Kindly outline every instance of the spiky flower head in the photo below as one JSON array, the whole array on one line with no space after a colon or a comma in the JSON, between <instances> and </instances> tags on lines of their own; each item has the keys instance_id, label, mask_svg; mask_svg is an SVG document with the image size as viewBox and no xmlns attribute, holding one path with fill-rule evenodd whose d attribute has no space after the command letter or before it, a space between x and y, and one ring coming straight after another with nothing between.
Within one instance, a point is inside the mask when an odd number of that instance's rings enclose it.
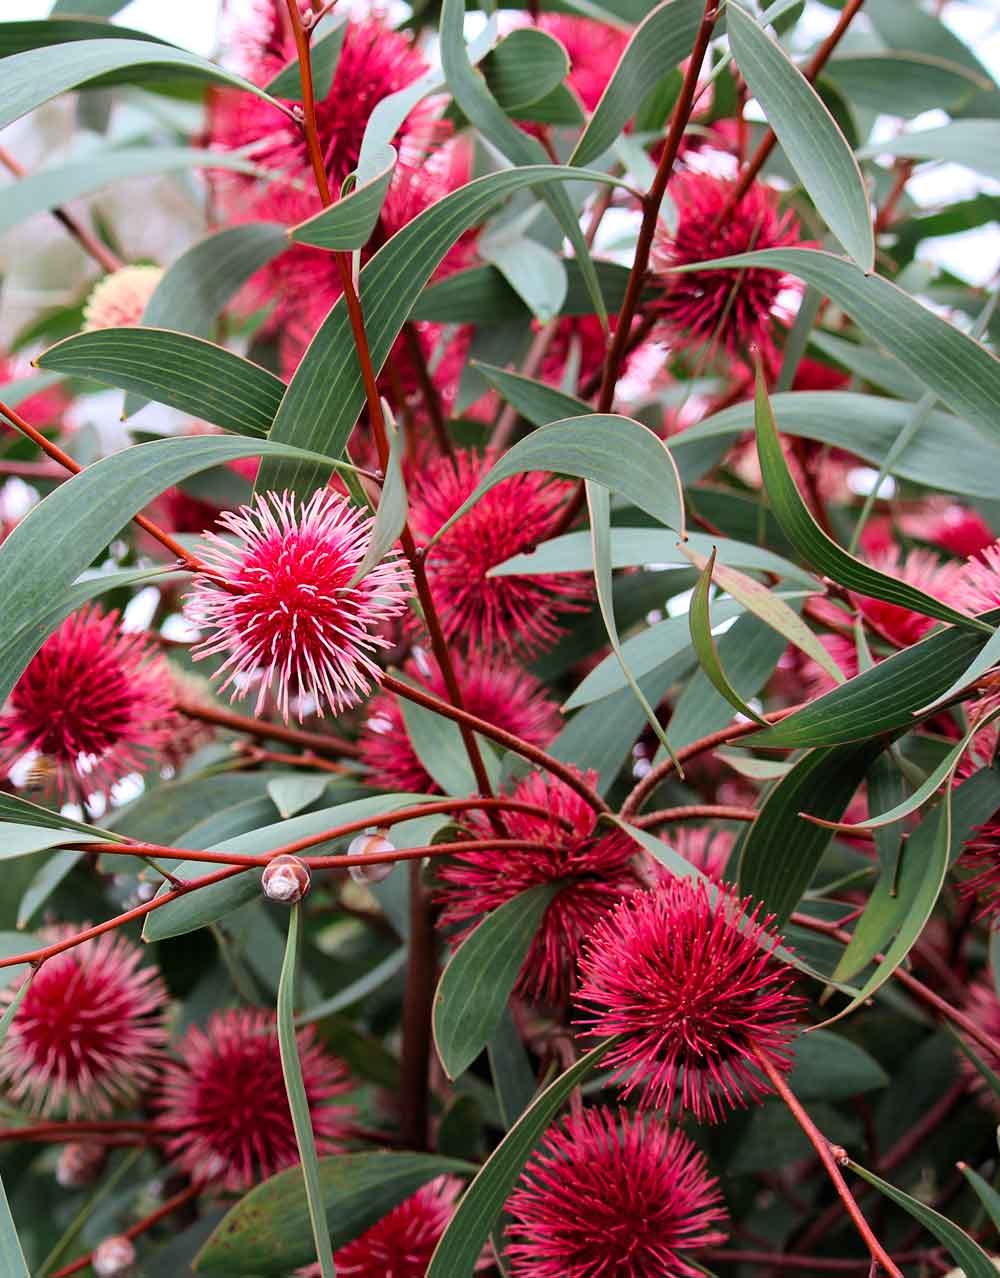
<instances>
[{"instance_id":1,"label":"spiky flower head","mask_svg":"<svg viewBox=\"0 0 1000 1278\"><path fill-rule=\"evenodd\" d=\"M962 879L959 884L959 890L963 896L976 902L978 907L976 919L988 921L992 927L1000 917L1000 821L998 812L990 821L974 829L972 837L963 846L958 868L969 873L969 877Z\"/></svg>"},{"instance_id":2,"label":"spiky flower head","mask_svg":"<svg viewBox=\"0 0 1000 1278\"><path fill-rule=\"evenodd\" d=\"M138 325L148 302L163 276L163 268L151 265L130 265L121 268L104 277L90 293L83 310L84 332L117 327Z\"/></svg>"},{"instance_id":3,"label":"spiky flower head","mask_svg":"<svg viewBox=\"0 0 1000 1278\"><path fill-rule=\"evenodd\" d=\"M646 1118L601 1107L585 1109L550 1130L543 1145L530 1159L521 1180L505 1207L510 1218L506 1255L513 1278L695 1278L703 1271L688 1258L699 1249L725 1242L727 1215L716 1180L709 1172L704 1156L683 1132L659 1118Z\"/></svg>"},{"instance_id":4,"label":"spiky flower head","mask_svg":"<svg viewBox=\"0 0 1000 1278\"><path fill-rule=\"evenodd\" d=\"M559 722L558 710L540 682L511 660L501 661L488 656L468 662L455 653L453 661L466 711L535 745L545 747L555 735ZM369 781L380 788L405 792L435 792L439 789L420 761L409 739L399 701L395 696L383 692L369 702L369 715L361 735L362 758L369 769ZM409 678L443 699L449 699L444 679L436 661L422 656L408 660L403 670Z\"/></svg>"},{"instance_id":5,"label":"spiky flower head","mask_svg":"<svg viewBox=\"0 0 1000 1278\"><path fill-rule=\"evenodd\" d=\"M802 1001L790 991L795 971L773 954L780 941L769 917L725 890L677 878L623 902L593 930L584 947L578 1003L583 1012L581 1024L598 1036L624 1036L605 1059L625 1082L625 1095L640 1089L643 1103L669 1111L675 1099L699 1120L718 1121L725 1112L767 1092L758 1063L762 1057L780 1072L790 1068L789 1045L795 1034L795 1018Z\"/></svg>"},{"instance_id":6,"label":"spiky flower head","mask_svg":"<svg viewBox=\"0 0 1000 1278\"><path fill-rule=\"evenodd\" d=\"M529 551L550 535L573 485L532 471L506 479L486 493L427 553L426 570L445 634L472 652L517 649L532 653L551 646L561 634L559 621L565 614L580 611L591 592L584 574L560 574L488 576L490 569L519 553ZM449 463L424 471L410 493L410 523L418 539L429 540L462 505L497 459L494 454L460 450Z\"/></svg>"},{"instance_id":7,"label":"spiky flower head","mask_svg":"<svg viewBox=\"0 0 1000 1278\"><path fill-rule=\"evenodd\" d=\"M947 602L953 601L960 590L959 565L942 561L931 550L913 549L904 556L893 546L870 557L875 568L932 596ZM899 605L851 592L851 599L870 626L899 647L906 647L915 643L937 624L935 619Z\"/></svg>"},{"instance_id":8,"label":"spiky flower head","mask_svg":"<svg viewBox=\"0 0 1000 1278\"><path fill-rule=\"evenodd\" d=\"M986 1049L980 1041L963 1033L962 1037L967 1041L969 1046L994 1073L1000 1071L1000 1005L992 977L988 971L984 971L970 983L961 1009L968 1018L997 1045L995 1050ZM957 1056L959 1067L972 1093L1000 1114L1000 1101L972 1059L964 1052L958 1051Z\"/></svg>"},{"instance_id":9,"label":"spiky flower head","mask_svg":"<svg viewBox=\"0 0 1000 1278\"><path fill-rule=\"evenodd\" d=\"M142 634L123 632L116 612L105 613L97 605L89 605L67 618L39 649L16 684L0 722L0 747L5 765L36 751L52 766L60 793L84 794L111 787L129 773L146 768L170 738L176 725L172 679L166 663Z\"/></svg>"},{"instance_id":10,"label":"spiky flower head","mask_svg":"<svg viewBox=\"0 0 1000 1278\"><path fill-rule=\"evenodd\" d=\"M718 829L711 826L681 825L668 831L665 837L668 844L681 856L708 878L720 883L736 839L731 831ZM666 867L658 864L662 879L672 878Z\"/></svg>"},{"instance_id":11,"label":"spiky flower head","mask_svg":"<svg viewBox=\"0 0 1000 1278\"><path fill-rule=\"evenodd\" d=\"M957 601L971 612L979 613L1000 607L1000 540L980 549L978 553L967 560L963 567L956 592Z\"/></svg>"},{"instance_id":12,"label":"spiky flower head","mask_svg":"<svg viewBox=\"0 0 1000 1278\"><path fill-rule=\"evenodd\" d=\"M424 1186L401 1203L363 1234L337 1251L334 1258L337 1278L424 1278L434 1251L453 1213L455 1202L462 1187L461 1182L453 1177L441 1177ZM311 1278L319 1278L319 1266L312 1266L303 1273Z\"/></svg>"},{"instance_id":13,"label":"spiky flower head","mask_svg":"<svg viewBox=\"0 0 1000 1278\"><path fill-rule=\"evenodd\" d=\"M64 1111L71 1117L108 1114L113 1107L131 1102L151 1085L163 1061L166 1033L162 1024L168 995L156 968L142 964L143 951L119 933L104 933L49 959L36 970L0 1050L0 1075L11 1101L42 1114ZM45 931L45 939L52 944L68 937L75 929L61 926ZM23 983L17 980L0 995L1 1002L8 1006Z\"/></svg>"},{"instance_id":14,"label":"spiky flower head","mask_svg":"<svg viewBox=\"0 0 1000 1278\"><path fill-rule=\"evenodd\" d=\"M777 271L753 266L742 271L714 269L675 273L675 268L751 251L802 244L798 223L792 211L778 212L778 192L760 183L754 183L732 211L726 210L733 183L715 175L688 171L677 176L669 189L677 210L677 228L673 235L662 222L658 227L651 255L652 270L659 275L664 291L654 304L661 318L663 334L675 348L707 346L713 353L718 349L745 360L751 347L757 347L766 358L773 355L772 321L779 315L780 294L790 283Z\"/></svg>"},{"instance_id":15,"label":"spiky flower head","mask_svg":"<svg viewBox=\"0 0 1000 1278\"><path fill-rule=\"evenodd\" d=\"M486 914L527 889L546 883L558 883L558 890L547 907L518 976L516 991L527 998L557 1005L566 1001L583 937L637 884L633 863L635 845L621 831L598 832L594 812L581 796L559 779L533 772L516 786L511 798L545 809L547 816L505 811L499 818L506 837L525 840L526 846L497 852L472 850L456 854L443 863L438 871L441 882L442 924L461 924L467 932ZM497 833L483 815L475 814L468 819L473 830L487 838ZM593 786L596 774L588 773L583 778Z\"/></svg>"},{"instance_id":16,"label":"spiky flower head","mask_svg":"<svg viewBox=\"0 0 1000 1278\"><path fill-rule=\"evenodd\" d=\"M180 1060L169 1065L157 1096L158 1124L167 1137L167 1153L189 1176L229 1190L242 1190L298 1162L298 1150L284 1083L274 1016L262 1010L238 1009L214 1013L203 1030L192 1026L178 1048ZM330 1154L339 1150L350 1108L328 1103L350 1089L346 1066L320 1046L311 1027L298 1032L296 1038L311 1120L319 1154Z\"/></svg>"},{"instance_id":17,"label":"spiky flower head","mask_svg":"<svg viewBox=\"0 0 1000 1278\"><path fill-rule=\"evenodd\" d=\"M260 680L255 712L259 714L269 690L274 686L278 704L287 722L294 697L300 721L308 707L322 715L327 707L336 714L359 701L381 674L370 654L391 644L379 627L405 609L410 583L409 572L392 552L355 584L351 584L370 544L374 520L331 489L322 489L303 504L289 493L258 495L255 505L221 515L218 526L236 542L210 532L199 551L208 571L198 577L184 605L189 621L210 633L192 651L196 658L227 654L216 675L224 678L219 691L232 686L231 700L242 694L256 676Z\"/></svg>"},{"instance_id":18,"label":"spiky flower head","mask_svg":"<svg viewBox=\"0 0 1000 1278\"><path fill-rule=\"evenodd\" d=\"M576 92L587 113L593 112L628 43L628 34L597 21L573 14L544 13L539 15L537 27L561 42L569 57L570 72L566 82Z\"/></svg>"}]
</instances>

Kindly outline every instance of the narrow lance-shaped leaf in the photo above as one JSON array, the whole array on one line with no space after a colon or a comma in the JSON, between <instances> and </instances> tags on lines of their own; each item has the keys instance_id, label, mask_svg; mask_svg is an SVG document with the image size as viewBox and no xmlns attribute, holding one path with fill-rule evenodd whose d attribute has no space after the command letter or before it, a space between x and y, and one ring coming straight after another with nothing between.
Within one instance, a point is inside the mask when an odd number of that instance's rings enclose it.
<instances>
[{"instance_id":1,"label":"narrow lance-shaped leaf","mask_svg":"<svg viewBox=\"0 0 1000 1278\"><path fill-rule=\"evenodd\" d=\"M310 1109L299 1056L294 1019L297 978L301 940L301 905L297 903L291 907L286 949L277 996L277 1031L282 1069L302 1171L311 1227L322 1278L335 1278L333 1255L321 1188L317 1154Z\"/></svg>"},{"instance_id":2,"label":"narrow lance-shaped leaf","mask_svg":"<svg viewBox=\"0 0 1000 1278\"><path fill-rule=\"evenodd\" d=\"M764 484L773 509L782 529L806 560L818 570L849 589L963 627L990 631L988 624L961 612L908 584L870 567L846 552L822 531L798 492L783 453L761 370L758 367L755 394L755 421L758 451Z\"/></svg>"},{"instance_id":3,"label":"narrow lance-shaped leaf","mask_svg":"<svg viewBox=\"0 0 1000 1278\"><path fill-rule=\"evenodd\" d=\"M869 271L874 267L874 235L868 197L861 172L848 143L816 91L778 45L742 8L734 4L726 9L728 35L737 64L781 146L824 220L862 270Z\"/></svg>"},{"instance_id":4,"label":"narrow lance-shaped leaf","mask_svg":"<svg viewBox=\"0 0 1000 1278\"><path fill-rule=\"evenodd\" d=\"M545 911L559 888L559 884L541 884L516 895L487 916L463 942L451 957L439 981L433 1009L434 1040L442 1064L449 1078L455 1079L469 1067L487 1044L498 1025L522 965Z\"/></svg>"},{"instance_id":5,"label":"narrow lance-shaped leaf","mask_svg":"<svg viewBox=\"0 0 1000 1278\"><path fill-rule=\"evenodd\" d=\"M544 98L561 84L570 70L569 57L559 41L538 27L516 28L504 37L483 61L482 70L490 92L507 113L512 115Z\"/></svg>"},{"instance_id":6,"label":"narrow lance-shaped leaf","mask_svg":"<svg viewBox=\"0 0 1000 1278\"><path fill-rule=\"evenodd\" d=\"M333 13L326 16L310 34L310 60L315 96L321 102L330 92L347 29L347 15L343 13ZM271 96L299 101L303 95L299 63L297 56L264 86Z\"/></svg>"},{"instance_id":7,"label":"narrow lance-shaped leaf","mask_svg":"<svg viewBox=\"0 0 1000 1278\"><path fill-rule=\"evenodd\" d=\"M714 548L702 572L692 597L689 612L689 625L692 642L702 670L722 697L740 713L757 723L766 726L766 720L755 710L747 704L731 684L723 668L712 632L709 598L716 553Z\"/></svg>"},{"instance_id":8,"label":"narrow lance-shaped leaf","mask_svg":"<svg viewBox=\"0 0 1000 1278\"><path fill-rule=\"evenodd\" d=\"M291 228L289 234L292 241L332 251L345 251L359 249L367 242L378 220L398 155L393 147L384 145L371 157L372 173L366 180L361 181L346 195L311 218Z\"/></svg>"},{"instance_id":9,"label":"narrow lance-shaped leaf","mask_svg":"<svg viewBox=\"0 0 1000 1278\"><path fill-rule=\"evenodd\" d=\"M854 1162L850 1160L847 1165L858 1175L903 1209L934 1236L956 1261L966 1278L995 1278L996 1269L991 1258L965 1231L937 1211L900 1190Z\"/></svg>"},{"instance_id":10,"label":"narrow lance-shaped leaf","mask_svg":"<svg viewBox=\"0 0 1000 1278\"><path fill-rule=\"evenodd\" d=\"M30 1278L28 1267L20 1242L2 1181L0 1179L0 1261L2 1261L4 1274L12 1278ZM27 982L23 989L27 991Z\"/></svg>"}]
</instances>

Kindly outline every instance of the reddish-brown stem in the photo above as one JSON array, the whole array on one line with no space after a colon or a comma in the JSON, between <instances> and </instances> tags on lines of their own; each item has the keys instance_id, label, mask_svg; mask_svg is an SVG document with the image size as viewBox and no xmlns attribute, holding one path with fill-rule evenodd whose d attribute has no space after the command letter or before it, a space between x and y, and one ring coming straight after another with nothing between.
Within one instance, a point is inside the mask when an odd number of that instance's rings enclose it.
<instances>
[{"instance_id":1,"label":"reddish-brown stem","mask_svg":"<svg viewBox=\"0 0 1000 1278\"><path fill-rule=\"evenodd\" d=\"M718 219L720 223L729 216L746 194L776 145L777 140L773 130L768 130L751 159L738 178ZM861 7L863 0L848 0L843 9L835 26L819 47L803 72L805 78L810 84L815 81Z\"/></svg>"},{"instance_id":2,"label":"reddish-brown stem","mask_svg":"<svg viewBox=\"0 0 1000 1278\"><path fill-rule=\"evenodd\" d=\"M412 323L408 322L403 327L404 342L419 385L426 413L439 448L448 457L454 457L454 446L447 430L439 394L430 374L418 334Z\"/></svg>"},{"instance_id":3,"label":"reddish-brown stem","mask_svg":"<svg viewBox=\"0 0 1000 1278\"><path fill-rule=\"evenodd\" d=\"M753 822L758 815L755 809L726 805L698 804L658 810L633 819L632 824L639 828L649 828L657 825L688 820L703 819L720 819Z\"/></svg>"},{"instance_id":4,"label":"reddish-brown stem","mask_svg":"<svg viewBox=\"0 0 1000 1278\"><path fill-rule=\"evenodd\" d=\"M604 800L571 769L544 751L501 729L424 691L386 674L381 681L388 690L425 707L498 743L558 777L583 798L597 813L608 813L610 810Z\"/></svg>"},{"instance_id":5,"label":"reddish-brown stem","mask_svg":"<svg viewBox=\"0 0 1000 1278\"><path fill-rule=\"evenodd\" d=\"M674 760L667 758L650 769L627 796L620 813L623 820L631 820L641 807L643 803L656 788L675 768ZM675 752L677 761L682 764L691 758L746 735L759 730L759 725L754 722L738 722L707 736ZM770 725L803 708L806 702L772 712L763 717Z\"/></svg>"},{"instance_id":6,"label":"reddish-brown stem","mask_svg":"<svg viewBox=\"0 0 1000 1278\"><path fill-rule=\"evenodd\" d=\"M193 1183L167 1201L143 1219L124 1231L123 1236L131 1240L141 1235L193 1199L201 1192L202 1186L198 1183ZM90 1252L49 1275L49 1278L66 1278L88 1267L91 1262L94 1253Z\"/></svg>"},{"instance_id":7,"label":"reddish-brown stem","mask_svg":"<svg viewBox=\"0 0 1000 1278\"><path fill-rule=\"evenodd\" d=\"M902 1278L902 1273L875 1236L845 1182L833 1148L809 1116L788 1085L784 1077L773 1065L765 1053L758 1053L756 1057L759 1066L796 1120L817 1153L837 1193L865 1243L873 1260L883 1267L893 1278Z\"/></svg>"},{"instance_id":8,"label":"reddish-brown stem","mask_svg":"<svg viewBox=\"0 0 1000 1278\"><path fill-rule=\"evenodd\" d=\"M112 273L122 268L124 262L108 247L70 213L62 207L57 206L49 210L50 214L62 224L78 243L83 250L90 256L108 273ZM25 168L5 149L0 146L0 161L16 178L24 178L27 174Z\"/></svg>"},{"instance_id":9,"label":"reddish-brown stem","mask_svg":"<svg viewBox=\"0 0 1000 1278\"><path fill-rule=\"evenodd\" d=\"M183 700L175 702L175 708L186 717L265 740L274 740L324 754L332 754L355 757L361 752L356 744L344 738L331 734L314 732L240 715L217 707Z\"/></svg>"},{"instance_id":10,"label":"reddish-brown stem","mask_svg":"<svg viewBox=\"0 0 1000 1278\"><path fill-rule=\"evenodd\" d=\"M338 775L355 775L352 768L321 757L310 751L300 755L286 752L265 750L255 745L244 743L244 748L239 749L239 756L242 762L250 766L263 763L274 763L293 768L311 769Z\"/></svg>"},{"instance_id":11,"label":"reddish-brown stem","mask_svg":"<svg viewBox=\"0 0 1000 1278\"><path fill-rule=\"evenodd\" d=\"M56 480L61 481L66 478L63 468L55 463L47 462L20 461L3 459L0 462L0 474L34 480Z\"/></svg>"},{"instance_id":12,"label":"reddish-brown stem","mask_svg":"<svg viewBox=\"0 0 1000 1278\"><path fill-rule=\"evenodd\" d=\"M15 1141L38 1141L69 1142L83 1137L95 1143L142 1143L155 1137L155 1127L151 1122L135 1121L75 1121L70 1120L19 1127L0 1128L0 1142Z\"/></svg>"},{"instance_id":13,"label":"reddish-brown stem","mask_svg":"<svg viewBox=\"0 0 1000 1278\"><path fill-rule=\"evenodd\" d=\"M912 175L916 162L911 159L899 159L894 166L895 174L894 183L884 203L877 213L874 224L874 231L876 235L886 230L892 223L900 200L905 190L907 183Z\"/></svg>"},{"instance_id":14,"label":"reddish-brown stem","mask_svg":"<svg viewBox=\"0 0 1000 1278\"><path fill-rule=\"evenodd\" d=\"M44 452L72 474L79 474L84 469L76 461L32 426L13 409L0 401L0 413L18 430L31 440ZM193 571L200 572L204 566L167 532L142 515L134 515L133 521L166 548L174 558L178 559Z\"/></svg>"}]
</instances>

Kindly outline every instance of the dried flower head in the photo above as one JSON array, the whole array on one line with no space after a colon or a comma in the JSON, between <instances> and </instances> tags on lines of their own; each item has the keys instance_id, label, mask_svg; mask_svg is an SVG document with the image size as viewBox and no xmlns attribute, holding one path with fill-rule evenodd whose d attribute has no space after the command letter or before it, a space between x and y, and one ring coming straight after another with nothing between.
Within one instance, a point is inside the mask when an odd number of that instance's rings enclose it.
<instances>
[{"instance_id":1,"label":"dried flower head","mask_svg":"<svg viewBox=\"0 0 1000 1278\"><path fill-rule=\"evenodd\" d=\"M555 735L559 722L559 711L539 681L510 659L502 661L488 655L466 662L457 654L452 658L466 711L535 745L545 747ZM368 768L370 783L384 789L405 792L435 792L439 789L420 761L409 739L398 698L383 692L371 700L361 737L362 758ZM407 676L439 697L448 699L446 684L437 662L424 656L410 659L403 668Z\"/></svg>"},{"instance_id":2,"label":"dried flower head","mask_svg":"<svg viewBox=\"0 0 1000 1278\"><path fill-rule=\"evenodd\" d=\"M727 1214L715 1178L709 1173L704 1156L683 1132L659 1118L644 1118L601 1106L581 1111L550 1130L541 1148L530 1159L521 1180L505 1207L510 1217L506 1255L514 1278L696 1278L702 1271L687 1259L694 1251L726 1241Z\"/></svg>"},{"instance_id":3,"label":"dried flower head","mask_svg":"<svg viewBox=\"0 0 1000 1278\"><path fill-rule=\"evenodd\" d=\"M789 284L779 271L756 267L740 271L713 269L675 273L676 268L745 252L802 244L798 223L791 210L779 214L777 191L755 182L733 210L722 216L733 187L730 181L707 173L685 172L676 177L669 188L679 216L676 232L672 235L661 222L657 230L651 257L652 268L659 275L665 291L655 304L662 321L663 333L674 347L705 346L745 359L751 346L759 348L766 358L773 355L772 321L779 313L779 295Z\"/></svg>"},{"instance_id":4,"label":"dried flower head","mask_svg":"<svg viewBox=\"0 0 1000 1278\"><path fill-rule=\"evenodd\" d=\"M536 472L515 475L494 487L430 549L425 566L446 637L457 640L471 652L499 649L535 652L551 646L561 633L558 621L565 614L580 611L590 595L590 585L583 574L506 575L490 577L489 570L515 555L531 550L551 533L572 485ZM410 525L419 539L429 540L461 506L496 460L495 454L459 450L451 465L441 465L421 475L411 490Z\"/></svg>"},{"instance_id":5,"label":"dried flower head","mask_svg":"<svg viewBox=\"0 0 1000 1278\"><path fill-rule=\"evenodd\" d=\"M0 1051L0 1076L11 1100L41 1114L65 1110L70 1117L107 1114L115 1106L129 1103L151 1085L163 1060L166 1037L163 1022L168 993L156 969L142 964L143 950L117 933L104 933L49 959L36 970ZM73 927L48 929L45 939L54 943L72 934ZM0 1001L8 1005L23 982L17 980L0 995Z\"/></svg>"},{"instance_id":6,"label":"dried flower head","mask_svg":"<svg viewBox=\"0 0 1000 1278\"><path fill-rule=\"evenodd\" d=\"M633 896L597 925L584 946L578 1002L584 1013L580 1023L598 1036L624 1035L606 1058L626 1081L625 1095L641 1088L644 1103L670 1111L675 1098L699 1120L718 1121L724 1112L768 1091L756 1061L765 1057L776 1070L787 1070L790 1062L788 1047L795 1033L795 1016L802 1001L790 992L795 971L773 955L781 939L757 908L724 890L687 879L675 879L651 891Z\"/></svg>"},{"instance_id":7,"label":"dried flower head","mask_svg":"<svg viewBox=\"0 0 1000 1278\"><path fill-rule=\"evenodd\" d=\"M124 266L104 277L92 290L84 307L84 332L139 324L146 306L164 274L162 268L150 265Z\"/></svg>"},{"instance_id":8,"label":"dried flower head","mask_svg":"<svg viewBox=\"0 0 1000 1278\"><path fill-rule=\"evenodd\" d=\"M634 843L620 831L597 834L595 814L588 804L562 781L534 772L516 785L511 798L546 809L548 816L505 811L500 818L506 836L537 845L496 852L471 850L453 855L438 870L441 882L442 924L462 924L467 933L480 918L528 888L549 882L560 886L546 910L520 972L515 989L526 998L557 1004L566 1001L580 946L596 922L637 885L633 867ZM494 832L484 815L476 813L468 819L473 829L487 838ZM590 785L596 781L595 773L584 775Z\"/></svg>"},{"instance_id":9,"label":"dried flower head","mask_svg":"<svg viewBox=\"0 0 1000 1278\"><path fill-rule=\"evenodd\" d=\"M167 1134L167 1152L190 1176L230 1190L241 1190L298 1161L298 1151L282 1073L274 1015L260 1010L239 1009L213 1014L204 1029L192 1027L179 1047L180 1062L169 1064L157 1098L160 1128ZM311 1027L297 1033L297 1044L317 1148L322 1155L338 1151L350 1108L328 1103L351 1088L344 1064L319 1046Z\"/></svg>"},{"instance_id":10,"label":"dried flower head","mask_svg":"<svg viewBox=\"0 0 1000 1278\"><path fill-rule=\"evenodd\" d=\"M68 617L40 648L16 684L0 722L0 749L8 767L17 758L33 752L43 755L54 771L59 791L81 793L109 788L128 774L148 766L171 736L176 722L171 675L165 661L141 634L121 631L117 613L107 613L91 604Z\"/></svg>"},{"instance_id":11,"label":"dried flower head","mask_svg":"<svg viewBox=\"0 0 1000 1278\"><path fill-rule=\"evenodd\" d=\"M326 707L338 713L359 701L381 674L370 653L391 645L378 628L405 609L409 586L409 572L391 552L358 583L350 584L369 546L374 521L340 495L323 488L302 504L289 494L258 495L255 505L222 515L218 526L236 539L236 545L211 532L200 551L209 571L197 578L185 608L192 623L211 632L193 651L197 658L228 653L217 674L226 676L219 691L233 685L232 700L242 693L255 675L261 677L255 711L259 714L269 689L275 685L280 710L287 722L292 697L297 699L300 721L307 706L322 715Z\"/></svg>"}]
</instances>

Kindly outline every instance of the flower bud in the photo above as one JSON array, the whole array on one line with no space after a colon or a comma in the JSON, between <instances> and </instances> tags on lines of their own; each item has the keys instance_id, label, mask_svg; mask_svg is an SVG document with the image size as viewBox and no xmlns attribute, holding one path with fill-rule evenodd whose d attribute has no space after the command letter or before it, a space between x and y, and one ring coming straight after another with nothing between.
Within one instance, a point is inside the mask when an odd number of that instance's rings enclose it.
<instances>
[{"instance_id":1,"label":"flower bud","mask_svg":"<svg viewBox=\"0 0 1000 1278\"><path fill-rule=\"evenodd\" d=\"M123 1278L132 1270L136 1257L136 1252L133 1244L124 1234L107 1238L99 1244L93 1253L91 1264L97 1278Z\"/></svg>"},{"instance_id":2,"label":"flower bud","mask_svg":"<svg viewBox=\"0 0 1000 1278\"><path fill-rule=\"evenodd\" d=\"M350 844L347 850L349 856L384 856L395 852L396 848L384 835L374 831L368 831L356 837ZM394 862L381 862L369 866L355 865L349 867L350 876L357 884L376 884L385 880L393 872Z\"/></svg>"},{"instance_id":3,"label":"flower bud","mask_svg":"<svg viewBox=\"0 0 1000 1278\"><path fill-rule=\"evenodd\" d=\"M262 885L264 893L270 900L289 905L301 901L309 891L311 878L309 869L297 856L282 854L273 858L264 869L262 877Z\"/></svg>"},{"instance_id":4,"label":"flower bud","mask_svg":"<svg viewBox=\"0 0 1000 1278\"><path fill-rule=\"evenodd\" d=\"M106 1147L93 1142L74 1142L64 1145L60 1152L55 1173L57 1183L64 1188L73 1189L87 1186L94 1182L104 1167L106 1160Z\"/></svg>"}]
</instances>

